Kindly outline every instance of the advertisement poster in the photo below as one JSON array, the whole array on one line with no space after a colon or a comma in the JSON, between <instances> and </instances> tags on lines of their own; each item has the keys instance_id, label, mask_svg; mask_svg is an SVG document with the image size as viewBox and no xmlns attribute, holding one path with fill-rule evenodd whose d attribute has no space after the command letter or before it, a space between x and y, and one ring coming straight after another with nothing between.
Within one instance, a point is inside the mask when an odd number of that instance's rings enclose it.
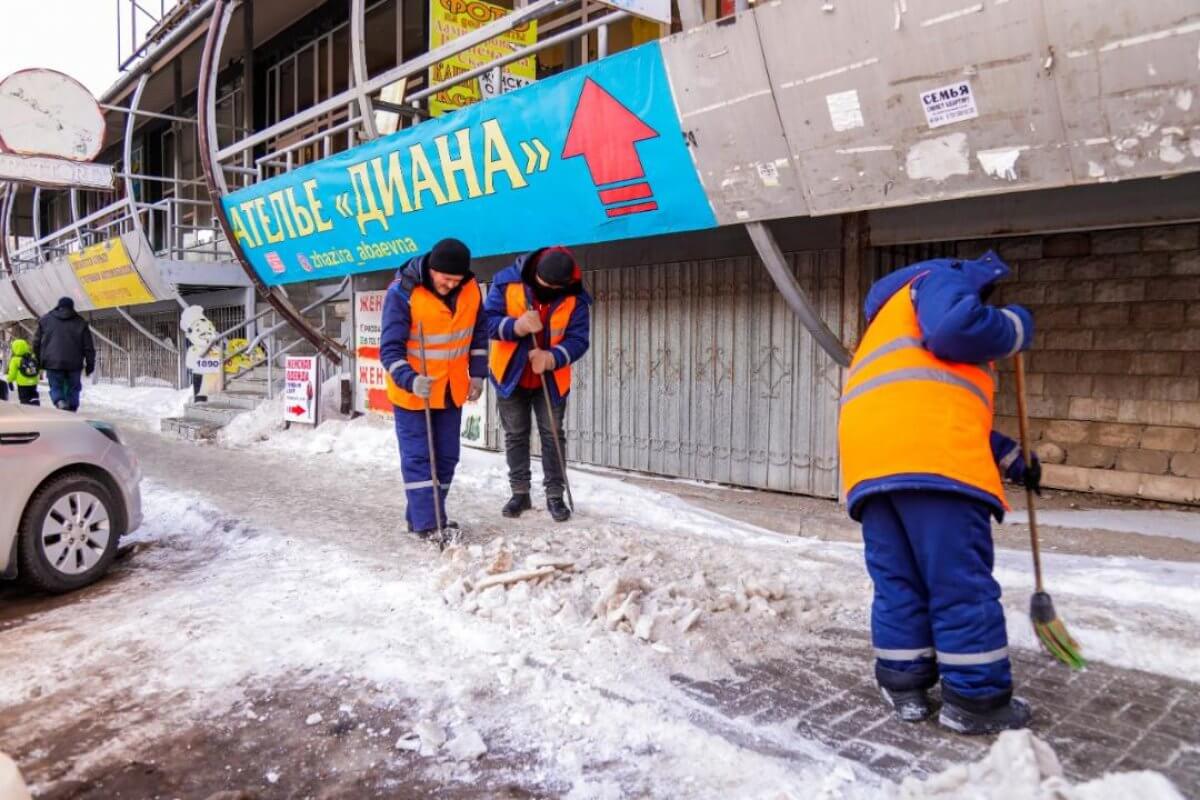
<instances>
[{"instance_id":1,"label":"advertisement poster","mask_svg":"<svg viewBox=\"0 0 1200 800\"><path fill-rule=\"evenodd\" d=\"M68 259L82 288L96 309L155 302L155 299L134 267L123 241L118 238L83 248L78 252L69 254Z\"/></svg>"},{"instance_id":2,"label":"advertisement poster","mask_svg":"<svg viewBox=\"0 0 1200 800\"><path fill-rule=\"evenodd\" d=\"M287 356L285 363L284 422L316 425L320 400L319 395L320 377L317 357L299 356Z\"/></svg>"},{"instance_id":3,"label":"advertisement poster","mask_svg":"<svg viewBox=\"0 0 1200 800\"><path fill-rule=\"evenodd\" d=\"M460 425L460 438L462 444L482 449L486 449L486 434L489 416L489 396L493 390L490 381L485 381L484 392L477 401L466 403L463 407L462 419Z\"/></svg>"},{"instance_id":4,"label":"advertisement poster","mask_svg":"<svg viewBox=\"0 0 1200 800\"><path fill-rule=\"evenodd\" d=\"M375 140L238 191L221 199L235 237L254 269L268 286L327 279L357 273L392 270L452 232L464 236L476 258L530 250L550 242L593 243L715 227L716 220L685 142L658 42L635 48Z\"/></svg>"},{"instance_id":5,"label":"advertisement poster","mask_svg":"<svg viewBox=\"0 0 1200 800\"><path fill-rule=\"evenodd\" d=\"M393 406L387 396L386 376L379 358L383 306L387 290L355 292L354 299L355 350L356 359L355 372L355 410L362 413L371 412L392 415Z\"/></svg>"},{"instance_id":6,"label":"advertisement poster","mask_svg":"<svg viewBox=\"0 0 1200 800\"><path fill-rule=\"evenodd\" d=\"M429 112L436 117L480 101L533 83L536 78L536 57L532 55L501 67L499 86L493 71L438 93L429 98ZM430 0L430 51L509 13L507 8L478 0ZM537 43L536 20L532 20L489 41L435 64L430 70L430 87Z\"/></svg>"}]
</instances>

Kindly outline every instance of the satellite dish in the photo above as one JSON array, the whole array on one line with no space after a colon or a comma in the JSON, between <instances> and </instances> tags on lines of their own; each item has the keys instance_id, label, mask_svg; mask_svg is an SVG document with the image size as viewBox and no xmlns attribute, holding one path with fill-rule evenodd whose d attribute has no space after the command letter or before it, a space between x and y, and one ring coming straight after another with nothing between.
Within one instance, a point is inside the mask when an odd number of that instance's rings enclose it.
<instances>
[{"instance_id":1,"label":"satellite dish","mask_svg":"<svg viewBox=\"0 0 1200 800\"><path fill-rule=\"evenodd\" d=\"M13 73L0 82L0 150L22 155L52 156L80 162L92 161L103 148L105 136L105 120L96 100L84 86L68 75L50 69L28 69Z\"/></svg>"}]
</instances>

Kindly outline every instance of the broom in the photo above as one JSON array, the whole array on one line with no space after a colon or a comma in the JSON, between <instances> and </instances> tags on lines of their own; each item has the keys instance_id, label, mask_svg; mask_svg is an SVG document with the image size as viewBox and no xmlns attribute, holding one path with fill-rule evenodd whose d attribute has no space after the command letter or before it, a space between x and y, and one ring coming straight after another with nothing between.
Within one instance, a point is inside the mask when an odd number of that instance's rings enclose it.
<instances>
[{"instance_id":1,"label":"broom","mask_svg":"<svg viewBox=\"0 0 1200 800\"><path fill-rule=\"evenodd\" d=\"M1035 576L1035 591L1031 598L1030 615L1037 638L1051 655L1073 669L1082 669L1086 664L1079 647L1057 615L1050 595L1044 590L1041 563L1034 494L1033 490L1027 487L1026 491L1032 553ZM1020 434L1022 452L1026 465L1032 465L1032 461L1026 400L1024 360L1019 352L1015 357L1015 370Z\"/></svg>"}]
</instances>

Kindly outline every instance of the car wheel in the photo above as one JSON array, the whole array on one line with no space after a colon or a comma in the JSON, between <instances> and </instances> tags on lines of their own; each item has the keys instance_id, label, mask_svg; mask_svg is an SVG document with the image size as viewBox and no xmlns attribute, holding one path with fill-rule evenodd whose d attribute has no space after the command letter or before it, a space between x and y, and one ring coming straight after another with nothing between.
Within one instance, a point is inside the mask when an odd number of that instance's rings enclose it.
<instances>
[{"instance_id":1,"label":"car wheel","mask_svg":"<svg viewBox=\"0 0 1200 800\"><path fill-rule=\"evenodd\" d=\"M80 473L67 473L53 479L38 489L30 500L21 522L19 576L26 583L40 590L58 593L80 588L100 578L108 569L115 557L120 534L117 505L109 488L92 476Z\"/></svg>"}]
</instances>

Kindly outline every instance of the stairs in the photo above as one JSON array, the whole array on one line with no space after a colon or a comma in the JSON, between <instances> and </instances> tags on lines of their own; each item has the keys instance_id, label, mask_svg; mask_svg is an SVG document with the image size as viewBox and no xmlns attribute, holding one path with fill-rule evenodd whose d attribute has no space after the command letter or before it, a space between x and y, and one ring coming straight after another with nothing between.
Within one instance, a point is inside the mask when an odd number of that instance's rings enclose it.
<instances>
[{"instance_id":1,"label":"stairs","mask_svg":"<svg viewBox=\"0 0 1200 800\"><path fill-rule=\"evenodd\" d=\"M214 440L219 432L238 416L254 409L267 399L267 372L265 367L260 367L233 381L231 387L220 393L209 396L206 402L188 402L183 417L163 418L160 428L161 432L183 440L200 442Z\"/></svg>"},{"instance_id":2,"label":"stairs","mask_svg":"<svg viewBox=\"0 0 1200 800\"><path fill-rule=\"evenodd\" d=\"M263 363L228 383L224 391L210 396L205 403L188 403L183 416L163 419L160 426L161 432L184 440L201 442L214 440L220 431L238 416L256 408L268 398L268 369ZM294 356L313 352L306 342L292 349L300 335L289 326L285 326L269 339L269 349L276 354L272 377L277 392L282 391L284 381L283 358L279 353L288 352ZM312 324L333 338L345 338L349 331L349 303L344 300L305 315ZM302 284L288 287L289 298L297 308L305 307L331 291L336 284ZM275 318L271 317L262 324L267 325ZM258 311L266 308L260 305Z\"/></svg>"}]
</instances>

